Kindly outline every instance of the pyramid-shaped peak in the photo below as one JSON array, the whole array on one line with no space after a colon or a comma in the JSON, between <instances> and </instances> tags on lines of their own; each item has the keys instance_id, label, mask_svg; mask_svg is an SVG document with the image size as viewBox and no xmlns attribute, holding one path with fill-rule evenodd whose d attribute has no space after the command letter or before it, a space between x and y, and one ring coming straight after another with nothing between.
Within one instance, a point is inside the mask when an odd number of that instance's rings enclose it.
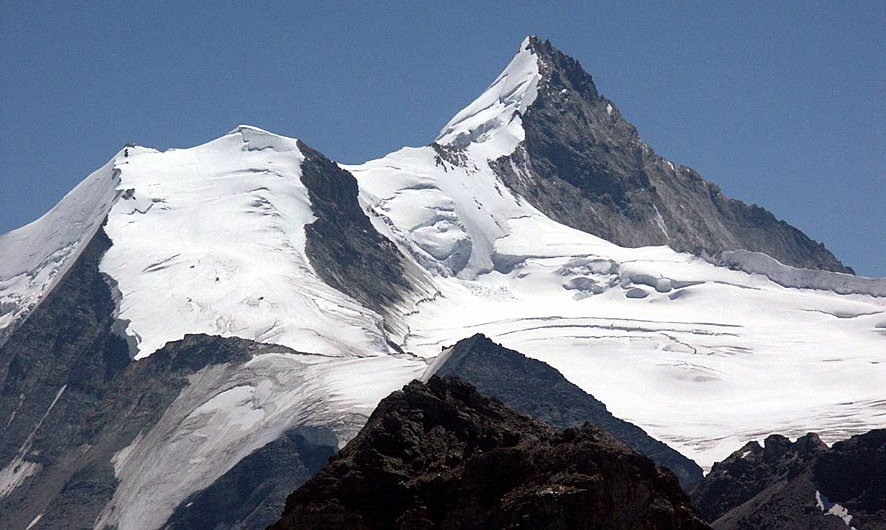
<instances>
[{"instance_id":1,"label":"pyramid-shaped peak","mask_svg":"<svg viewBox=\"0 0 886 530\"><path fill-rule=\"evenodd\" d=\"M442 129L435 142L442 145L452 145L458 147L464 147L470 144L482 144L501 137L500 132L505 132L505 137L512 137L518 141L522 140L522 131L514 118L523 114L536 98L538 85L541 78L538 59L531 49L531 38L526 38L518 51L505 68L493 82L479 97L453 117L447 125ZM501 150L503 155L513 150L513 146L496 146L493 151ZM510 145L514 141L506 141Z\"/></svg>"},{"instance_id":2,"label":"pyramid-shaped peak","mask_svg":"<svg viewBox=\"0 0 886 530\"><path fill-rule=\"evenodd\" d=\"M600 98L590 75L585 72L578 61L555 48L549 41L533 35L525 37L517 52L505 68L487 89L479 97L453 117L436 138L436 144L463 147L473 144L489 144L491 156L510 153L516 144L523 139L522 126L519 120L537 99L547 93L575 92L581 97L594 102ZM494 139L502 142L489 142Z\"/></svg>"}]
</instances>

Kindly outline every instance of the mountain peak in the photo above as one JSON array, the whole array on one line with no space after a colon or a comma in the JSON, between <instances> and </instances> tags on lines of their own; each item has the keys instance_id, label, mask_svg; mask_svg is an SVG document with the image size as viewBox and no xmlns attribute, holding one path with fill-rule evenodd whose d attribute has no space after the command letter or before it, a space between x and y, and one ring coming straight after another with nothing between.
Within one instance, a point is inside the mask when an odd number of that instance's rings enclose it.
<instances>
[{"instance_id":1,"label":"mountain peak","mask_svg":"<svg viewBox=\"0 0 886 530\"><path fill-rule=\"evenodd\" d=\"M597 102L600 98L591 76L585 72L578 61L557 49L547 40L531 34L523 40L517 52L507 66L493 82L479 97L453 117L436 138L435 143L459 148L483 144L490 159L512 153L518 144L526 139L521 120L526 112L540 96L550 100L562 99L565 94L574 93L591 103Z\"/></svg>"},{"instance_id":2,"label":"mountain peak","mask_svg":"<svg viewBox=\"0 0 886 530\"><path fill-rule=\"evenodd\" d=\"M240 124L229 132L228 134L236 134L253 133L270 135L277 136L270 132L255 126L250 125L246 124Z\"/></svg>"},{"instance_id":3,"label":"mountain peak","mask_svg":"<svg viewBox=\"0 0 886 530\"><path fill-rule=\"evenodd\" d=\"M534 37L527 37L516 54L498 77L479 97L453 117L441 131L434 143L459 147L465 147L471 144L482 144L494 139L505 142L494 142L493 149L498 155L510 153L523 138L523 132L518 119L534 101L538 93L538 84L541 78L539 70L539 62L533 49Z\"/></svg>"},{"instance_id":4,"label":"mountain peak","mask_svg":"<svg viewBox=\"0 0 886 530\"><path fill-rule=\"evenodd\" d=\"M247 150L251 151L256 150L271 149L278 152L291 151L298 151L297 139L287 137L275 134L255 126L240 124L225 136L240 135Z\"/></svg>"},{"instance_id":5,"label":"mountain peak","mask_svg":"<svg viewBox=\"0 0 886 530\"><path fill-rule=\"evenodd\" d=\"M550 41L534 36L530 36L525 40L527 48L535 54L538 60L542 81L541 85L551 91L559 92L563 90L573 91L589 101L593 102L599 99L600 97L591 75L585 71L579 61L561 51L553 46Z\"/></svg>"}]
</instances>

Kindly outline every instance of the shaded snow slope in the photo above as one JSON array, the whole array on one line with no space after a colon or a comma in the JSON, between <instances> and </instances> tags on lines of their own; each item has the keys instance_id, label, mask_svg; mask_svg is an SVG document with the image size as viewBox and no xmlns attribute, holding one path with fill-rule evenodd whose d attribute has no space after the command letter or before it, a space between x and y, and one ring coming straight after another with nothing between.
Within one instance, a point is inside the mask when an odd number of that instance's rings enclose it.
<instances>
[{"instance_id":1,"label":"shaded snow slope","mask_svg":"<svg viewBox=\"0 0 886 530\"><path fill-rule=\"evenodd\" d=\"M342 445L354 436L377 403L390 392L390 387L401 386L420 374L425 364L387 356L353 359L333 359L281 350L257 355L243 364L212 365L190 376L189 383L151 429L142 433L127 447L117 453L113 460L115 475L120 482L112 498L95 523L96 528L118 527L122 529L159 528L188 496L209 486L242 459L296 427L319 428L335 436L326 443Z\"/></svg>"}]
</instances>

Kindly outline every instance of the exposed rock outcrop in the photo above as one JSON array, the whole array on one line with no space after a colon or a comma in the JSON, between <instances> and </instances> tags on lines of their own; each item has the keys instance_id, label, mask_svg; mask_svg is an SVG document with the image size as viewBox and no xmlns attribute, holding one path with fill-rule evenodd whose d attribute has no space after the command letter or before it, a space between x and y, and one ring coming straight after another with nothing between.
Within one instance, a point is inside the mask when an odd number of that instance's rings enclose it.
<instances>
[{"instance_id":1,"label":"exposed rock outcrop","mask_svg":"<svg viewBox=\"0 0 886 530\"><path fill-rule=\"evenodd\" d=\"M561 429L580 426L587 421L605 431L621 442L674 472L683 487L688 490L703 478L702 469L695 462L650 436L640 427L613 416L603 403L570 382L558 371L541 361L528 358L519 352L505 348L480 334L454 344L449 352L444 353L445 360L434 373L440 376L456 376L475 386L481 393L499 400L514 411L542 420Z\"/></svg>"},{"instance_id":2,"label":"exposed rock outcrop","mask_svg":"<svg viewBox=\"0 0 886 530\"><path fill-rule=\"evenodd\" d=\"M550 426L515 413L457 379L433 377L426 385L415 381L382 401L362 431L314 478L288 498L283 518L272 529L300 528L384 529L415 528L651 529L655 528L684 529L707 528L690 507L674 476L591 425L559 432Z\"/></svg>"},{"instance_id":3,"label":"exposed rock outcrop","mask_svg":"<svg viewBox=\"0 0 886 530\"><path fill-rule=\"evenodd\" d=\"M402 300L411 287L406 277L400 252L393 243L378 233L358 203L358 189L356 180L350 173L299 140L299 149L305 157L301 167L301 181L308 188L312 209L317 219L305 227L306 239L306 252L317 274L330 286L353 297L365 306L387 315L391 306Z\"/></svg>"},{"instance_id":4,"label":"exposed rock outcrop","mask_svg":"<svg viewBox=\"0 0 886 530\"><path fill-rule=\"evenodd\" d=\"M823 246L761 207L728 198L691 168L674 164L659 156L641 140L634 126L625 120L613 102L600 95L592 79L577 61L556 49L547 41L532 36L528 46L538 58L541 77L537 96L522 118L525 131L525 142L513 155L497 160L497 172L510 187L555 220L624 246L667 245L679 251L714 254L728 250L744 249L767 254L790 266L844 272L852 272Z\"/></svg>"},{"instance_id":5,"label":"exposed rock outcrop","mask_svg":"<svg viewBox=\"0 0 886 530\"><path fill-rule=\"evenodd\" d=\"M692 494L693 503L714 528L725 530L780 529L886 529L886 430L877 430L834 444L830 449L812 432L792 443L787 438L777 435L769 436L761 447L757 442L750 442L722 462L717 463Z\"/></svg>"}]
</instances>

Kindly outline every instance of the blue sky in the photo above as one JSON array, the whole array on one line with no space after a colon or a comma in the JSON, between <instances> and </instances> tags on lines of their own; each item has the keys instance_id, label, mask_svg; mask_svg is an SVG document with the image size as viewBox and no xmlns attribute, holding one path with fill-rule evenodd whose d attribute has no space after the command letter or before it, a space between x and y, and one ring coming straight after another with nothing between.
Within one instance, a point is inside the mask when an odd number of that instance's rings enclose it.
<instances>
[{"instance_id":1,"label":"blue sky","mask_svg":"<svg viewBox=\"0 0 886 530\"><path fill-rule=\"evenodd\" d=\"M600 91L613 100L657 153L694 168L733 197L763 206L826 245L861 274L886 277L886 2L611 2L397 2L144 2L132 7L120 2L0 2L0 119L4 132L0 147L0 233L36 219L128 141L159 148L193 146L219 136L243 122L302 139L335 160L350 163L365 161L403 146L428 144L448 119L480 93L505 66L525 35L536 33L579 60L594 77Z\"/></svg>"}]
</instances>

